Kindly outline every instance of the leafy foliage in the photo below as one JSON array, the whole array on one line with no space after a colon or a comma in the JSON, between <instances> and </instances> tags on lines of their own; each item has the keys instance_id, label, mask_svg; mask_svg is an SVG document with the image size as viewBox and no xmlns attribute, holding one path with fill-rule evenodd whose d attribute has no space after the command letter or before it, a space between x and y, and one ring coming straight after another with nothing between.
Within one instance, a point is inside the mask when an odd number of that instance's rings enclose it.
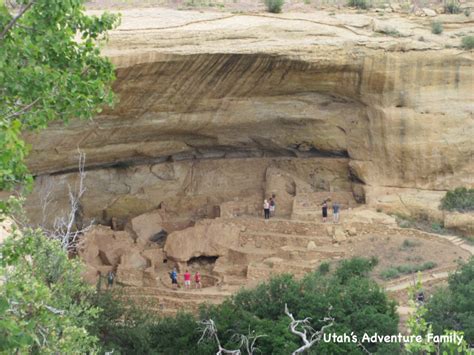
<instances>
[{"instance_id":1,"label":"leafy foliage","mask_svg":"<svg viewBox=\"0 0 474 355\"><path fill-rule=\"evenodd\" d=\"M17 0L14 8L7 7L6 2L0 2L0 140L2 144L0 155L0 189L10 189L19 184L32 182L24 162L28 149L21 136L22 131L44 129L51 121L60 120L66 122L73 118L90 118L98 112L102 104L111 104L113 97L109 87L114 77L113 67L109 60L100 56L98 41L105 38L105 33L118 23L118 16L105 13L100 17L84 15L83 0Z\"/></svg>"},{"instance_id":2,"label":"leafy foliage","mask_svg":"<svg viewBox=\"0 0 474 355\"><path fill-rule=\"evenodd\" d=\"M348 6L353 7L355 7L359 9L368 9L370 6L367 0L348 0Z\"/></svg>"},{"instance_id":3,"label":"leafy foliage","mask_svg":"<svg viewBox=\"0 0 474 355\"><path fill-rule=\"evenodd\" d=\"M416 336L421 336L422 341L415 341L405 344L405 349L408 353L412 354L470 354L472 353L464 337L464 332L449 329L445 329L438 332L433 332L433 326L427 318L428 309L423 303L415 302L416 295L422 290L422 285L420 277L414 286L409 288L409 305L416 310L409 316L407 323L407 327L411 335ZM461 344L450 342L442 342L436 345L432 339L426 336L429 334L444 334L450 336L458 336L462 338Z\"/></svg>"},{"instance_id":4,"label":"leafy foliage","mask_svg":"<svg viewBox=\"0 0 474 355\"><path fill-rule=\"evenodd\" d=\"M391 279L396 278L404 274L410 274L418 272L432 269L438 265L435 262L429 261L422 264L406 264L388 268L381 271L380 276L384 279Z\"/></svg>"},{"instance_id":5,"label":"leafy foliage","mask_svg":"<svg viewBox=\"0 0 474 355\"><path fill-rule=\"evenodd\" d=\"M290 275L282 275L272 278L269 282L260 284L255 289L243 289L221 305L202 307L199 319L214 319L222 346L227 349L237 349L240 345L234 334L247 334L253 330L255 334L267 336L258 339L256 344L262 354L288 354L300 347L300 340L288 330L289 319L284 313L285 303L297 319L311 317L310 324L314 329L319 329L325 324L322 319L329 315L335 318L335 323L329 330L338 334L353 332L361 337L362 333L397 334L398 316L395 310L395 304L389 300L381 288L366 276L375 265L375 260L355 259L341 263L334 274L322 274L318 271L309 274L301 280L296 280ZM197 344L200 334L195 317L188 314L180 314L176 317L158 320L140 332L142 339L150 339L146 353L173 354L206 354L215 353L216 345L209 341ZM340 353L363 354L363 350L356 344L321 342L311 348L311 353L325 354ZM363 344L370 352L395 353L400 349L398 344ZM118 337L114 339L115 348L124 353L136 353L134 346ZM131 323L122 328L123 333L128 333L128 329L134 331Z\"/></svg>"},{"instance_id":6,"label":"leafy foliage","mask_svg":"<svg viewBox=\"0 0 474 355\"><path fill-rule=\"evenodd\" d=\"M465 50L470 50L474 49L474 36L464 36L461 41L462 48L467 49ZM470 205L471 207L470 211L474 209L472 201ZM472 191L472 190L473 189L469 190Z\"/></svg>"},{"instance_id":7,"label":"leafy foliage","mask_svg":"<svg viewBox=\"0 0 474 355\"><path fill-rule=\"evenodd\" d=\"M461 13L461 9L459 3L456 1L451 1L447 3L446 4L444 7L446 13L449 14L457 14Z\"/></svg>"},{"instance_id":8,"label":"leafy foliage","mask_svg":"<svg viewBox=\"0 0 474 355\"><path fill-rule=\"evenodd\" d=\"M264 0L265 6L266 6L268 11L274 13L280 13L284 4L284 0Z\"/></svg>"},{"instance_id":9,"label":"leafy foliage","mask_svg":"<svg viewBox=\"0 0 474 355\"><path fill-rule=\"evenodd\" d=\"M92 306L88 300L93 291L81 278L81 264L76 260L70 260L57 241L49 240L38 230L25 229L21 234L17 231L4 241L0 249L0 279L4 281L0 286L0 352L13 353L84 353L94 350L98 339L88 333L87 328L99 314L99 309Z\"/></svg>"},{"instance_id":10,"label":"leafy foliage","mask_svg":"<svg viewBox=\"0 0 474 355\"><path fill-rule=\"evenodd\" d=\"M458 271L449 277L449 288L439 288L428 302L426 319L433 324L433 329L436 334L442 334L444 329L451 329L464 332L466 341L472 346L474 343L474 256L469 261L461 266Z\"/></svg>"},{"instance_id":11,"label":"leafy foliage","mask_svg":"<svg viewBox=\"0 0 474 355\"><path fill-rule=\"evenodd\" d=\"M456 189L452 191L448 191L441 201L441 209L451 211L457 211L461 212L474 211L474 189L469 189L461 187ZM474 36L472 36L472 45L474 49Z\"/></svg>"},{"instance_id":12,"label":"leafy foliage","mask_svg":"<svg viewBox=\"0 0 474 355\"><path fill-rule=\"evenodd\" d=\"M443 24L441 22L437 21L433 21L431 24L432 33L435 34L441 34L443 31Z\"/></svg>"}]
</instances>

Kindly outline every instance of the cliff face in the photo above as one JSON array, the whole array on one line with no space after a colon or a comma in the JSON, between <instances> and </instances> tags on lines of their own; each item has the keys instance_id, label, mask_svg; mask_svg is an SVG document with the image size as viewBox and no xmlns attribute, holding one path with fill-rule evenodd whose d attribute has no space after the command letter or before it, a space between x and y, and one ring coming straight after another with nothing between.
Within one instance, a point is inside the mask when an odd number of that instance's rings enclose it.
<instances>
[{"instance_id":1,"label":"cliff face","mask_svg":"<svg viewBox=\"0 0 474 355\"><path fill-rule=\"evenodd\" d=\"M36 175L59 174L73 171L77 164L75 152L78 146L87 153L87 167L96 169L95 175L119 176L132 165L141 165L148 178L153 176L153 167L165 162L174 169L205 159L213 159L216 170L222 162L223 177L232 172L225 167L225 159L252 158L252 162L268 159L308 160L320 167L343 158L346 167L323 177L328 185L313 182L313 190L353 190L366 195L368 202L381 203L388 208L400 204L399 194L413 195L413 189L427 190L420 200L437 201L444 190L460 186L474 186L473 55L458 49L441 49L462 24L453 23L443 36L432 36L428 23L392 18L383 23L364 15L290 14L280 17L188 13L146 10L141 16L125 12L122 26L111 35L111 41L105 51L117 65L117 79L113 87L120 101L115 108L106 110L92 122L74 122L66 127L57 125L39 134L26 137L33 148L29 164ZM265 183L259 178L234 191L231 183L220 202L242 195L242 191ZM395 23L406 36L400 38L382 36L377 28ZM117 196L110 192L107 202L93 208L95 216ZM108 193L92 181L89 190L91 195ZM294 175L310 184L315 172ZM183 186L180 182L173 187L178 196ZM277 164L257 163L259 169ZM151 207L164 199L156 197ZM110 179L108 187L118 184ZM212 189L203 195L212 196ZM428 40L418 41L420 35Z\"/></svg>"}]
</instances>

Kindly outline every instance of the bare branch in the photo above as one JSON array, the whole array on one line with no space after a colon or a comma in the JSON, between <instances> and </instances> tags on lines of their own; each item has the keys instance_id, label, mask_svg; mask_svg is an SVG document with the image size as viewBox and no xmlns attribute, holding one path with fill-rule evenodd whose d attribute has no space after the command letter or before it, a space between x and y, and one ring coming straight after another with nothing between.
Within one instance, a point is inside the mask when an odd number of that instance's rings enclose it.
<instances>
[{"instance_id":1,"label":"bare branch","mask_svg":"<svg viewBox=\"0 0 474 355\"><path fill-rule=\"evenodd\" d=\"M266 336L268 335L256 335L256 332L249 329L248 334L246 335L237 333L232 336L231 340L235 341L240 343L239 348L243 347L247 354L252 355L257 351L259 351L258 347L255 344L258 339Z\"/></svg>"},{"instance_id":2,"label":"bare branch","mask_svg":"<svg viewBox=\"0 0 474 355\"><path fill-rule=\"evenodd\" d=\"M18 111L12 113L7 116L6 115L6 119L17 117L29 111L35 105L39 102L40 98L36 98L36 99L29 104L28 104L24 106Z\"/></svg>"},{"instance_id":3,"label":"bare branch","mask_svg":"<svg viewBox=\"0 0 474 355\"><path fill-rule=\"evenodd\" d=\"M91 221L88 225L84 226L81 219L81 205L80 201L86 190L84 183L86 177L85 166L85 155L82 151L78 150L79 156L79 160L78 167L79 171L78 178L73 189L68 183L69 209L66 214L57 217L54 221L52 230L47 230L44 225L46 221L47 207L51 200L51 192L52 186L46 185L42 198L43 220L43 229L49 237L59 240L64 250L71 251L75 251L80 236L87 232L92 226L94 221Z\"/></svg>"},{"instance_id":4,"label":"bare branch","mask_svg":"<svg viewBox=\"0 0 474 355\"><path fill-rule=\"evenodd\" d=\"M304 344L299 348L292 353L293 355L301 353L309 349L316 343L320 341L326 329L334 324L334 318L329 316L324 318L323 321L327 323L318 331L311 327L310 322L311 318L306 318L302 320L296 320L292 314L288 310L287 304L285 304L285 314L289 317L291 321L289 326L292 333L300 337ZM329 311L333 308L331 307Z\"/></svg>"},{"instance_id":5,"label":"bare branch","mask_svg":"<svg viewBox=\"0 0 474 355\"><path fill-rule=\"evenodd\" d=\"M218 351L216 355L228 354L233 355L241 355L241 350L228 350L222 347L217 333L217 329L213 320L209 319L210 320L204 320L197 323L201 325L200 330L203 332L198 342L199 345L204 339L213 339L217 343L218 347Z\"/></svg>"},{"instance_id":6,"label":"bare branch","mask_svg":"<svg viewBox=\"0 0 474 355\"><path fill-rule=\"evenodd\" d=\"M36 1L37 0L30 0L26 5L22 7L17 15L12 18L12 19L3 30L0 34L0 41L3 40L8 32L25 13Z\"/></svg>"}]
</instances>

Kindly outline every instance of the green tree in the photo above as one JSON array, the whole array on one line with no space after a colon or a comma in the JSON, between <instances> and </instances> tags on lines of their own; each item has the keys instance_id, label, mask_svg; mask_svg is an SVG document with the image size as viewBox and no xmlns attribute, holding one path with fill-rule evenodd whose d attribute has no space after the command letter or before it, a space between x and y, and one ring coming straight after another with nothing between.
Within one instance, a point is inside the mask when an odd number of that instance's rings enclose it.
<instances>
[{"instance_id":1,"label":"green tree","mask_svg":"<svg viewBox=\"0 0 474 355\"><path fill-rule=\"evenodd\" d=\"M296 319L304 319L310 316L309 325L316 330L327 324L324 318L328 316L334 318L334 322L327 330L339 334L354 332L360 339L363 333L389 335L398 333L398 316L395 309L395 303L389 300L381 288L373 281L368 278L367 274L375 264L375 260L355 259L341 263L334 274L312 272L299 281L290 275L279 275L252 289L243 289L220 305L206 306L201 308L199 317L182 313L177 316L160 319L142 327L138 317L136 321L114 322L103 327L108 335L102 338L106 349L114 348L122 353L137 353L137 343L146 353L167 354L215 354L217 346L215 342L207 340L198 344L201 334L198 321L213 319L222 347L226 349L238 349L241 344L236 334L260 336L255 344L261 354L290 354L301 346L301 340L289 331L290 318L285 314L285 303ZM312 354L365 354L366 350L383 354L398 354L402 348L397 344L363 344L365 351L360 344L348 343L318 342L308 352ZM135 341L130 341L137 336L141 337Z\"/></svg>"},{"instance_id":2,"label":"green tree","mask_svg":"<svg viewBox=\"0 0 474 355\"><path fill-rule=\"evenodd\" d=\"M464 331L465 339L471 346L474 345L474 257L471 257L469 261L461 266L457 272L450 275L447 288L441 288L437 290L427 304L427 308L426 319L432 324L433 330L436 334L443 334L444 330L449 329L457 331Z\"/></svg>"},{"instance_id":3,"label":"green tree","mask_svg":"<svg viewBox=\"0 0 474 355\"><path fill-rule=\"evenodd\" d=\"M39 230L25 229L20 232L16 230L0 247L0 353L85 353L94 351L98 338L89 334L87 330L99 313L99 309L88 302L93 291L81 278L81 265L78 260L70 260L58 242L47 238Z\"/></svg>"},{"instance_id":4,"label":"green tree","mask_svg":"<svg viewBox=\"0 0 474 355\"><path fill-rule=\"evenodd\" d=\"M32 182L25 163L28 148L20 134L27 130L35 131L46 127L51 121L60 120L66 122L73 118L90 118L99 112L102 104L112 104L113 96L109 86L114 78L113 67L109 60L100 55L99 43L118 22L118 16L106 13L99 17L84 15L83 0L18 0L6 2L0 0L0 190L10 189L20 184Z\"/></svg>"},{"instance_id":5,"label":"green tree","mask_svg":"<svg viewBox=\"0 0 474 355\"><path fill-rule=\"evenodd\" d=\"M272 13L280 13L284 4L284 0L264 0L265 6L266 6L268 11Z\"/></svg>"}]
</instances>

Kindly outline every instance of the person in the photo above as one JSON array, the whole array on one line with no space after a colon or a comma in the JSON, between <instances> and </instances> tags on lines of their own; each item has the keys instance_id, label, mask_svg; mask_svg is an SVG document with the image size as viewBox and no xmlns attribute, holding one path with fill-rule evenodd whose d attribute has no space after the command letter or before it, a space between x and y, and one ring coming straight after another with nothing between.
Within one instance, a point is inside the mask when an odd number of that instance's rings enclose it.
<instances>
[{"instance_id":1,"label":"person","mask_svg":"<svg viewBox=\"0 0 474 355\"><path fill-rule=\"evenodd\" d=\"M185 289L190 289L191 281L191 275L189 271L187 269L186 272L184 274L184 283Z\"/></svg>"},{"instance_id":2,"label":"person","mask_svg":"<svg viewBox=\"0 0 474 355\"><path fill-rule=\"evenodd\" d=\"M270 213L270 205L267 199L265 199L263 205L264 213L264 217L265 219L269 219Z\"/></svg>"},{"instance_id":3,"label":"person","mask_svg":"<svg viewBox=\"0 0 474 355\"><path fill-rule=\"evenodd\" d=\"M326 222L327 218L328 207L327 204L326 200L325 200L322 205L322 212L323 222Z\"/></svg>"},{"instance_id":4,"label":"person","mask_svg":"<svg viewBox=\"0 0 474 355\"><path fill-rule=\"evenodd\" d=\"M173 268L172 272L169 273L171 279L172 287L176 289L178 286L178 276L176 268Z\"/></svg>"},{"instance_id":5,"label":"person","mask_svg":"<svg viewBox=\"0 0 474 355\"><path fill-rule=\"evenodd\" d=\"M424 292L422 291L420 291L417 295L416 300L420 305L424 304L425 298Z\"/></svg>"},{"instance_id":6,"label":"person","mask_svg":"<svg viewBox=\"0 0 474 355\"><path fill-rule=\"evenodd\" d=\"M336 202L334 202L332 208L333 206L333 219L334 223L338 223L339 221L339 217L340 205Z\"/></svg>"},{"instance_id":7,"label":"person","mask_svg":"<svg viewBox=\"0 0 474 355\"><path fill-rule=\"evenodd\" d=\"M112 288L113 286L114 281L115 277L114 271L110 270L107 275L108 285L107 283L107 288Z\"/></svg>"},{"instance_id":8,"label":"person","mask_svg":"<svg viewBox=\"0 0 474 355\"><path fill-rule=\"evenodd\" d=\"M199 272L200 271L196 271L195 276L194 274L195 285L196 289L202 287L201 282L201 276Z\"/></svg>"},{"instance_id":9,"label":"person","mask_svg":"<svg viewBox=\"0 0 474 355\"><path fill-rule=\"evenodd\" d=\"M269 212L271 217L275 216L275 199L276 198L272 197L270 199L269 206L270 204L269 208Z\"/></svg>"}]
</instances>

